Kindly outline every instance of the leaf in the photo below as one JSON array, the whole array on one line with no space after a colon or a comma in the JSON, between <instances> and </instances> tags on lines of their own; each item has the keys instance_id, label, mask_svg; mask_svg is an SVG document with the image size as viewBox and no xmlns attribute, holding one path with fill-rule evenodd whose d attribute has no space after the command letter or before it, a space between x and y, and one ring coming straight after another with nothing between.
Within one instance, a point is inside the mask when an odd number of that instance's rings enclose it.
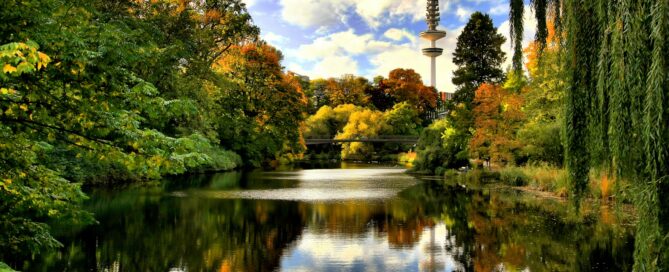
<instances>
[{"instance_id":1,"label":"leaf","mask_svg":"<svg viewBox=\"0 0 669 272\"><path fill-rule=\"evenodd\" d=\"M16 67L13 66L9 64L5 64L3 68L3 73L12 73L17 71Z\"/></svg>"}]
</instances>

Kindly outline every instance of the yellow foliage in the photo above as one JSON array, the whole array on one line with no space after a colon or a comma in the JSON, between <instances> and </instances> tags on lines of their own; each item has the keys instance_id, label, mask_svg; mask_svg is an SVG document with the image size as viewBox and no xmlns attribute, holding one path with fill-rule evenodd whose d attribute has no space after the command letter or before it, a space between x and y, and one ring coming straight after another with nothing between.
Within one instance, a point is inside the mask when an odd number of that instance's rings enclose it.
<instances>
[{"instance_id":1,"label":"yellow foliage","mask_svg":"<svg viewBox=\"0 0 669 272\"><path fill-rule=\"evenodd\" d=\"M337 134L336 139L347 139L370 138L378 135L386 127L385 122L383 122L383 112L366 109L354 112L351 114L347 123L344 127L341 133ZM342 144L342 158L346 159L354 155L365 154L372 154L373 150L373 146L368 143L355 142L353 143L346 143Z\"/></svg>"},{"instance_id":2,"label":"yellow foliage","mask_svg":"<svg viewBox=\"0 0 669 272\"><path fill-rule=\"evenodd\" d=\"M5 64L3 68L3 73L9 73L16 72L17 70L17 68L9 64Z\"/></svg>"}]
</instances>

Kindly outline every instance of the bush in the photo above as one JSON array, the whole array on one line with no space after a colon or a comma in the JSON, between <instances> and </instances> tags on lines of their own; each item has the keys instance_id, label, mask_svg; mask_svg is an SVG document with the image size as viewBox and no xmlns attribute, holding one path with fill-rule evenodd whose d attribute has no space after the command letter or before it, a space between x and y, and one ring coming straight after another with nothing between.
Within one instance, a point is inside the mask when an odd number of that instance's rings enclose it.
<instances>
[{"instance_id":1,"label":"bush","mask_svg":"<svg viewBox=\"0 0 669 272\"><path fill-rule=\"evenodd\" d=\"M6 264L2 262L0 262L0 272L15 272L15 270L14 270Z\"/></svg>"},{"instance_id":2,"label":"bush","mask_svg":"<svg viewBox=\"0 0 669 272\"><path fill-rule=\"evenodd\" d=\"M500 170L500 181L506 184L513 186L524 186L528 184L528 177L521 168L517 167L508 167Z\"/></svg>"},{"instance_id":3,"label":"bush","mask_svg":"<svg viewBox=\"0 0 669 272\"><path fill-rule=\"evenodd\" d=\"M453 178L459 175L459 172L457 170L453 169L449 169L445 171L444 176L444 177L448 179Z\"/></svg>"},{"instance_id":4,"label":"bush","mask_svg":"<svg viewBox=\"0 0 669 272\"><path fill-rule=\"evenodd\" d=\"M415 171L423 171L434 172L440 167L446 169L458 168L469 164L464 146L461 139L464 136L457 134L447 119L442 119L436 121L422 132L416 147L417 154L413 169Z\"/></svg>"},{"instance_id":5,"label":"bush","mask_svg":"<svg viewBox=\"0 0 669 272\"><path fill-rule=\"evenodd\" d=\"M561 139L561 127L560 122L556 121L555 122L546 124L529 124L519 131L518 138L520 142L525 143L523 147L519 150L515 156L517 164L522 164L536 162L543 162L560 167L562 166L563 162L564 150L563 143Z\"/></svg>"}]
</instances>

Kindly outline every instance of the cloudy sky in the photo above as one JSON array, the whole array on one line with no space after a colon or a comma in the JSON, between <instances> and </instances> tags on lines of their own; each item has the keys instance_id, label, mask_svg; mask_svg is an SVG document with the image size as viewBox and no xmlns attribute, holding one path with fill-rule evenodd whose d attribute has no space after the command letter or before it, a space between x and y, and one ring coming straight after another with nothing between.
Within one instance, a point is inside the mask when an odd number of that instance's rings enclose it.
<instances>
[{"instance_id":1,"label":"cloudy sky","mask_svg":"<svg viewBox=\"0 0 669 272\"><path fill-rule=\"evenodd\" d=\"M420 49L428 44L418 38L418 34L427 28L424 20L426 0L245 0L255 23L261 28L261 37L281 50L285 57L283 64L288 70L314 78L338 77L344 74L362 75L370 79L378 75L388 76L389 71L398 68L411 68L420 73L426 83L429 79L429 59L421 55ZM500 33L508 37L509 33L509 24L508 20L509 6L508 0L440 0L441 18L441 30L447 31L447 37L438 42L439 46L445 49L444 55L437 59L437 87L440 91L453 92L454 88L451 82L452 71L456 69L451 61L457 38L473 11L481 11L489 14ZM525 43L533 40L535 23L530 12L526 12ZM510 47L508 42L502 47L507 53L507 63L504 68L511 63Z\"/></svg>"}]
</instances>

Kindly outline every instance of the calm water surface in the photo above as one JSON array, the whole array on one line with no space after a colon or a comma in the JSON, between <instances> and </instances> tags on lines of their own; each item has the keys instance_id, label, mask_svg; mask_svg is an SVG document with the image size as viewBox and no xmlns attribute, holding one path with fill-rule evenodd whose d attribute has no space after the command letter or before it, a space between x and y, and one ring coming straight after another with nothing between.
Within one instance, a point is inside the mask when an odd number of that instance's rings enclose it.
<instances>
[{"instance_id":1,"label":"calm water surface","mask_svg":"<svg viewBox=\"0 0 669 272\"><path fill-rule=\"evenodd\" d=\"M541 198L507 189L471 189L429 180L420 180L405 174L403 168L351 165L344 165L340 168L242 173L237 172L178 178L153 187L93 191L86 207L94 213L99 224L82 227L57 227L57 233L64 246L60 251L46 254L23 266L26 271L389 271L631 271L633 246L632 219L608 207L592 204L585 205L578 213L566 203L556 200Z\"/></svg>"}]
</instances>

